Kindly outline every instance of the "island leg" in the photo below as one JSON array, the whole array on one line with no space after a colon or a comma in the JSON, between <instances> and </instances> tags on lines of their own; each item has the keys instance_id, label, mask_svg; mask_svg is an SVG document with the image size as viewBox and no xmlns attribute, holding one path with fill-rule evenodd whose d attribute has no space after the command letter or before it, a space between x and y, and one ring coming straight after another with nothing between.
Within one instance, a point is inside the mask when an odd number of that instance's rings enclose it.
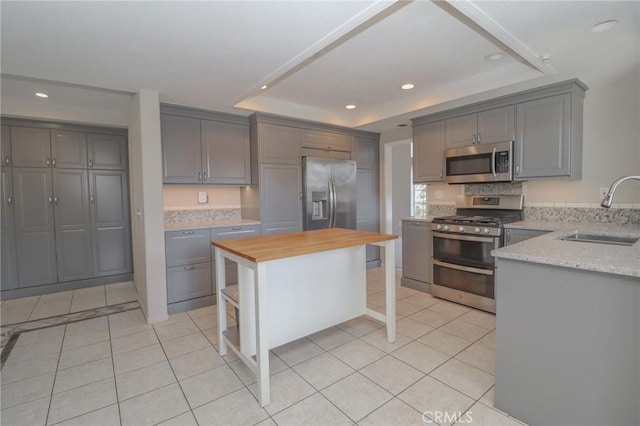
<instances>
[{"instance_id":1,"label":"island leg","mask_svg":"<svg viewBox=\"0 0 640 426\"><path fill-rule=\"evenodd\" d=\"M227 345L223 333L227 330L226 307L226 303L222 293L226 286L225 266L225 259L222 255L220 248L216 247L215 250L216 277L217 295L216 299L217 305L218 329L219 354L224 356L227 352Z\"/></svg>"},{"instance_id":2,"label":"island leg","mask_svg":"<svg viewBox=\"0 0 640 426\"><path fill-rule=\"evenodd\" d=\"M385 280L386 312L385 310L386 319L387 341L393 344L396 340L396 307L395 284L395 245L393 240L389 240L384 243Z\"/></svg>"},{"instance_id":3,"label":"island leg","mask_svg":"<svg viewBox=\"0 0 640 426\"><path fill-rule=\"evenodd\" d=\"M258 399L260 406L264 407L270 403L269 362L268 318L267 295L267 275L266 271L267 265L264 263L256 263L254 284L255 296L256 344L257 380Z\"/></svg>"}]
</instances>

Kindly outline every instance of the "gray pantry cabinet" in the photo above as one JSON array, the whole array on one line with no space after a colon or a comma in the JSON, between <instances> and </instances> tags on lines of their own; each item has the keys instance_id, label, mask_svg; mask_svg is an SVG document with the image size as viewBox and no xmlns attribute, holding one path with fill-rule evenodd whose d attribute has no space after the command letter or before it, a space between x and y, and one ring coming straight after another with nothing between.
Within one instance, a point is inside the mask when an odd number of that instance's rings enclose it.
<instances>
[{"instance_id":1,"label":"gray pantry cabinet","mask_svg":"<svg viewBox=\"0 0 640 426\"><path fill-rule=\"evenodd\" d=\"M587 87L577 79L561 82L418 118L412 120L414 135L414 183L440 182L444 173L444 149L483 143L514 140L514 180L526 180L532 178L565 177L576 179L581 178L582 148L583 101Z\"/></svg>"},{"instance_id":2,"label":"gray pantry cabinet","mask_svg":"<svg viewBox=\"0 0 640 426\"><path fill-rule=\"evenodd\" d=\"M403 254L402 265L402 285L408 287L423 291L429 292L432 279L432 232L430 228L431 222L422 221L402 220L402 250Z\"/></svg>"},{"instance_id":3,"label":"gray pantry cabinet","mask_svg":"<svg viewBox=\"0 0 640 426\"><path fill-rule=\"evenodd\" d=\"M379 209L379 140L376 138L370 138L362 136L352 136L352 158L356 160L357 168L357 198L356 229L371 232L379 232L380 228ZM380 266L380 247L367 244L366 251L366 259L368 267Z\"/></svg>"},{"instance_id":4,"label":"gray pantry cabinet","mask_svg":"<svg viewBox=\"0 0 640 426\"><path fill-rule=\"evenodd\" d=\"M11 151L3 150L10 159L2 163L2 257L2 299L20 297L131 279L132 265L127 165L127 142L124 130L54 124L27 120L3 119L3 149L11 140Z\"/></svg>"},{"instance_id":5,"label":"gray pantry cabinet","mask_svg":"<svg viewBox=\"0 0 640 426\"><path fill-rule=\"evenodd\" d=\"M302 174L300 165L280 164L270 164L266 163L260 165L260 216L262 224L262 234L267 235L302 231Z\"/></svg>"},{"instance_id":6,"label":"gray pantry cabinet","mask_svg":"<svg viewBox=\"0 0 640 426\"><path fill-rule=\"evenodd\" d=\"M18 284L16 251L15 240L14 211L12 177L12 172L11 168L5 167L0 167L0 182L2 209L0 213L0 236L1 242L0 253L2 289L11 289L16 288Z\"/></svg>"},{"instance_id":7,"label":"gray pantry cabinet","mask_svg":"<svg viewBox=\"0 0 640 426\"><path fill-rule=\"evenodd\" d=\"M247 185L251 184L251 171L249 125L245 117L165 105L161 105L161 125L163 160L163 183L190 184L226 184Z\"/></svg>"}]
</instances>

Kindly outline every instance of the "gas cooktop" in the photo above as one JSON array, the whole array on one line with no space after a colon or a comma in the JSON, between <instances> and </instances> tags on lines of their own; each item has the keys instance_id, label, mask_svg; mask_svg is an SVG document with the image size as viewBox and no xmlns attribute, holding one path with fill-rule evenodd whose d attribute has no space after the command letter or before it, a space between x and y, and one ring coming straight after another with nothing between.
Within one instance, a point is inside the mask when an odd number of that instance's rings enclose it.
<instances>
[{"instance_id":1,"label":"gas cooktop","mask_svg":"<svg viewBox=\"0 0 640 426\"><path fill-rule=\"evenodd\" d=\"M499 226L503 224L522 220L520 216L518 215L499 217L468 215L453 215L451 216L447 216L434 218L432 222L447 223L452 223L456 224L460 223L473 225L490 226Z\"/></svg>"}]
</instances>

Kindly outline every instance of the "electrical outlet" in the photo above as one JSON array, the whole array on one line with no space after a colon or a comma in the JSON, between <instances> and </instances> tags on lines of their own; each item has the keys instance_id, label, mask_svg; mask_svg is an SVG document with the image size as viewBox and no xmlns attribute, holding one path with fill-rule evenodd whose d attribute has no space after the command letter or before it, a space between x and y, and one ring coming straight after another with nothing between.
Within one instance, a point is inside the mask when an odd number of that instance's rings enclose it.
<instances>
[{"instance_id":1,"label":"electrical outlet","mask_svg":"<svg viewBox=\"0 0 640 426\"><path fill-rule=\"evenodd\" d=\"M600 199L604 198L607 194L609 189L608 187L601 187L600 190Z\"/></svg>"},{"instance_id":2,"label":"electrical outlet","mask_svg":"<svg viewBox=\"0 0 640 426\"><path fill-rule=\"evenodd\" d=\"M207 203L208 201L208 193L204 191L199 191L198 194L198 203L203 204Z\"/></svg>"}]
</instances>

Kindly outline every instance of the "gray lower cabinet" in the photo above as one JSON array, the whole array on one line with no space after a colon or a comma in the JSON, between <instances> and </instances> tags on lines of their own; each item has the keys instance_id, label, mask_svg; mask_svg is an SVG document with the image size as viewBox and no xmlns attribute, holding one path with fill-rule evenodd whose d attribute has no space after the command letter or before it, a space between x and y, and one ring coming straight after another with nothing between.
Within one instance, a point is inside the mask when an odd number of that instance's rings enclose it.
<instances>
[{"instance_id":1,"label":"gray lower cabinet","mask_svg":"<svg viewBox=\"0 0 640 426\"><path fill-rule=\"evenodd\" d=\"M89 172L89 181L91 212L91 223L92 239L94 243L94 275L98 277L132 272L131 255L131 239L129 209L128 182L127 172L121 171L94 170Z\"/></svg>"},{"instance_id":2,"label":"gray lower cabinet","mask_svg":"<svg viewBox=\"0 0 640 426\"><path fill-rule=\"evenodd\" d=\"M165 246L167 267L171 267L196 263L209 262L212 258L210 253L211 241L210 232L208 228L200 229L176 231L169 231L165 233Z\"/></svg>"},{"instance_id":3,"label":"gray lower cabinet","mask_svg":"<svg viewBox=\"0 0 640 426\"><path fill-rule=\"evenodd\" d=\"M92 169L111 170L128 170L128 145L126 136L92 133L88 133L87 138L88 162L88 168Z\"/></svg>"},{"instance_id":4,"label":"gray lower cabinet","mask_svg":"<svg viewBox=\"0 0 640 426\"><path fill-rule=\"evenodd\" d=\"M507 228L505 231L505 245L510 245L549 233L552 231L545 230L525 229Z\"/></svg>"},{"instance_id":5,"label":"gray lower cabinet","mask_svg":"<svg viewBox=\"0 0 640 426\"><path fill-rule=\"evenodd\" d=\"M424 291L429 291L432 278L432 273L431 269L432 261L432 233L430 227L431 223L423 221L419 221L403 220L402 225L402 285Z\"/></svg>"},{"instance_id":6,"label":"gray lower cabinet","mask_svg":"<svg viewBox=\"0 0 640 426\"><path fill-rule=\"evenodd\" d=\"M53 181L53 195L57 268L58 281L69 281L89 278L93 276L93 266L91 232L91 225L87 171L76 169L54 169L52 173Z\"/></svg>"},{"instance_id":7,"label":"gray lower cabinet","mask_svg":"<svg viewBox=\"0 0 640 426\"><path fill-rule=\"evenodd\" d=\"M167 300L169 304L197 298L213 294L211 262L202 263L192 264L167 268Z\"/></svg>"},{"instance_id":8,"label":"gray lower cabinet","mask_svg":"<svg viewBox=\"0 0 640 426\"><path fill-rule=\"evenodd\" d=\"M1 192L0 233L1 244L0 251L1 258L0 262L2 275L1 276L1 290L17 288L18 284L17 264L15 238L13 193L11 168L6 168L2 167L0 170L0 186Z\"/></svg>"},{"instance_id":9,"label":"gray lower cabinet","mask_svg":"<svg viewBox=\"0 0 640 426\"><path fill-rule=\"evenodd\" d=\"M302 204L301 200L302 184L301 167L297 165L279 164L260 164L260 212L262 235L267 235L302 231Z\"/></svg>"},{"instance_id":10,"label":"gray lower cabinet","mask_svg":"<svg viewBox=\"0 0 640 426\"><path fill-rule=\"evenodd\" d=\"M53 283L57 281L56 243L55 236L52 175L50 170L45 168L23 168L13 167L15 215L16 247L18 263L18 279L19 287L28 287Z\"/></svg>"}]
</instances>

